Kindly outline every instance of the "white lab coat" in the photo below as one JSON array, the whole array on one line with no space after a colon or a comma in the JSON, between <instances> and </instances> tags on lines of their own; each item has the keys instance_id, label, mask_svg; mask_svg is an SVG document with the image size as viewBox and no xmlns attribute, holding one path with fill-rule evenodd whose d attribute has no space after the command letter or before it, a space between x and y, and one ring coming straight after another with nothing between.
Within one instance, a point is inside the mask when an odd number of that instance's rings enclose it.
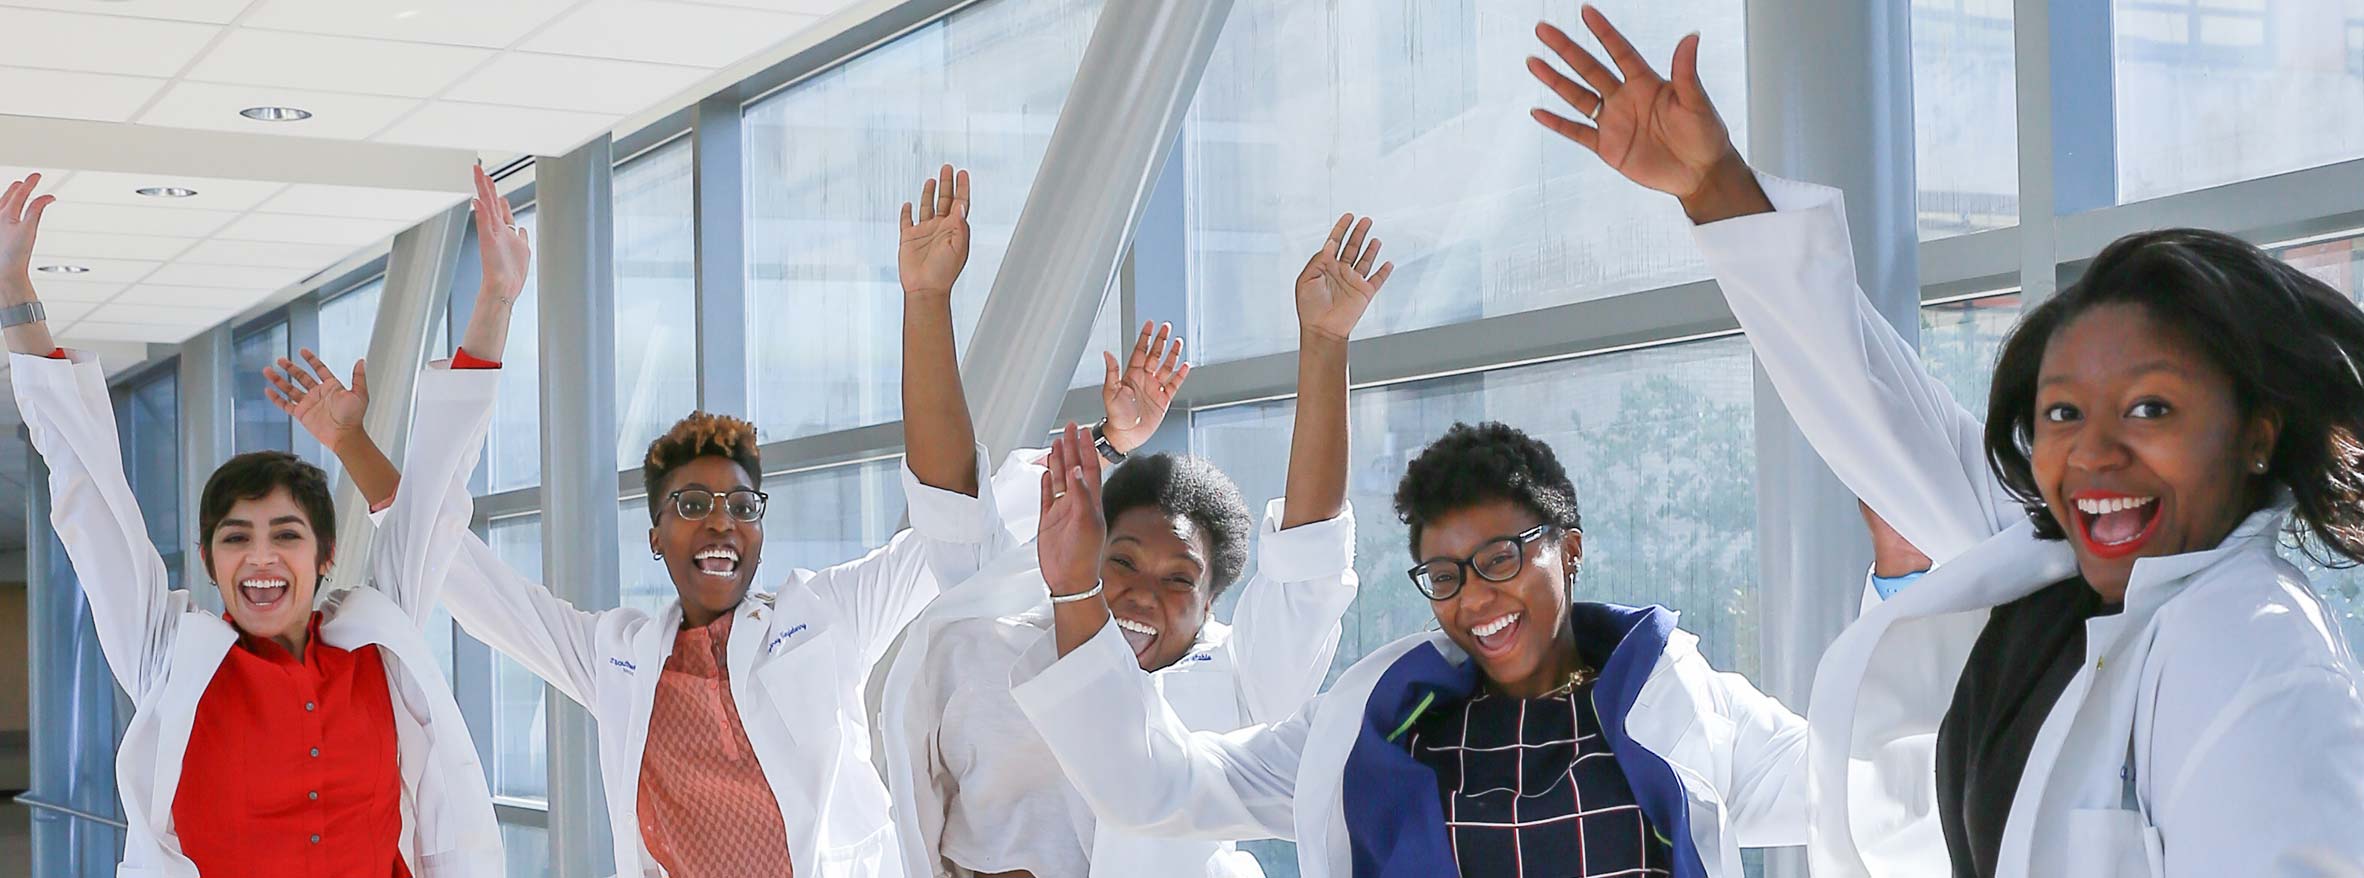
<instances>
[{"instance_id":1,"label":"white lab coat","mask_svg":"<svg viewBox=\"0 0 2364 878\"><path fill-rule=\"evenodd\" d=\"M1810 709L1815 816L1811 858L1817 876L1951 874L1934 798L1934 739L1968 654L1991 609L2075 574L2076 562L2066 542L2041 540L1987 467L1980 421L1953 400L1858 290L1841 200L1836 190L1761 177L1778 211L1701 226L1696 236L1765 369L1801 428L1839 477L1905 537L1942 565L1850 626L1826 653L1817 673ZM2349 648L2301 573L2274 552L2286 504L2255 513L2214 549L2137 561L2121 613L2088 621L2086 663L2060 696L2033 746L2002 840L1997 876L2114 876L2311 875L2364 857L2364 711Z\"/></svg>"},{"instance_id":2,"label":"white lab coat","mask_svg":"<svg viewBox=\"0 0 2364 878\"><path fill-rule=\"evenodd\" d=\"M51 521L89 599L99 643L117 680L136 706L117 753L117 778L128 826L121 877L194 878L197 868L182 852L171 810L186 757L192 725L204 691L239 635L233 627L169 581L125 477L104 372L94 355L75 350L65 362L21 354L9 358L16 398L32 440L50 469ZM468 471L433 467L413 458L417 487L385 512L368 566L374 584L324 596L320 639L341 649L378 646L392 697L402 792L401 856L419 878L501 875L503 859L499 830L474 746L441 670L420 631L433 606L427 585L441 579L452 553L430 554L427 527L454 496L465 498ZM486 385L455 388L454 396L491 395Z\"/></svg>"},{"instance_id":3,"label":"white lab coat","mask_svg":"<svg viewBox=\"0 0 2364 878\"><path fill-rule=\"evenodd\" d=\"M1149 835L1218 839L1275 837L1295 840L1302 878L1345 878L1354 874L1347 827L1344 770L1380 676L1414 649L1429 644L1456 666L1469 660L1441 631L1403 637L1358 661L1325 693L1285 720L1226 733L1194 732L1157 698L1153 678L1141 672L1117 628L1112 623L1070 654L1053 660L1056 644L1047 639L1013 673L1014 695L1102 823ZM1667 763L1682 783L1692 843L1710 876L1742 876L1739 847L1796 845L1806 841L1805 722L1734 674L1717 673L1697 651L1697 637L1676 629L1649 669L1624 726L1635 741Z\"/></svg>"},{"instance_id":4,"label":"white lab coat","mask_svg":"<svg viewBox=\"0 0 2364 878\"><path fill-rule=\"evenodd\" d=\"M1206 621L1192 650L1182 660L1151 675L1153 692L1192 730L1224 731L1284 719L1316 695L1334 656L1342 618L1358 591L1353 567L1354 525L1351 509L1332 519L1280 531L1282 500L1269 502L1259 536L1257 574L1244 582L1232 625ZM1043 629L1041 641L1052 640L1047 593L1032 540L1004 547L974 580L946 592L920 617L888 674L881 717L889 781L910 878L956 875L937 852L945 815L947 782L930 753L949 691L927 674L929 647L947 629L964 620L1018 617ZM1224 840L1158 838L1103 825L1094 828L1090 874L1103 878L1231 876L1249 878L1263 874L1253 858ZM1040 482L1042 452L1015 453L995 477L996 496L1007 499ZM1033 531L1032 508L1003 510L1010 534Z\"/></svg>"},{"instance_id":5,"label":"white lab coat","mask_svg":"<svg viewBox=\"0 0 2364 878\"><path fill-rule=\"evenodd\" d=\"M869 763L871 738L860 685L893 638L938 592L937 570L949 580L973 574L984 537L994 525L989 486L975 498L924 486L906 468L904 485L913 527L862 558L820 571L797 569L771 592L752 591L739 606L726 651L731 690L751 745L780 808L795 874L820 878L898 875L902 872L884 785ZM464 500L437 532L461 546L442 596L454 619L473 636L509 656L593 713L618 874L651 877L663 874L636 831L639 776L656 687L683 617L678 598L653 615L633 608L581 611L511 569L466 528L470 513ZM458 460L466 473L482 446L482 430L414 433L413 459ZM417 392L422 407L452 391L446 383L423 379ZM582 550L613 551L603 535Z\"/></svg>"}]
</instances>

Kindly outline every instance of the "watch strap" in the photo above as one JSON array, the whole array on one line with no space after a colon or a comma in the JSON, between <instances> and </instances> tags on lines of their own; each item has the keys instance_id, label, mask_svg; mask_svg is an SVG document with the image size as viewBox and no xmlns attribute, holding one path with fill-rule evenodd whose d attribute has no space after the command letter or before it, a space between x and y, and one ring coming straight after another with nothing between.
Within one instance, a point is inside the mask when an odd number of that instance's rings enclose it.
<instances>
[{"instance_id":1,"label":"watch strap","mask_svg":"<svg viewBox=\"0 0 2364 878\"><path fill-rule=\"evenodd\" d=\"M1116 449L1106 436L1107 419L1103 418L1100 422L1095 423L1091 429L1095 448L1103 459L1110 464L1122 464L1128 458L1127 454Z\"/></svg>"},{"instance_id":2,"label":"watch strap","mask_svg":"<svg viewBox=\"0 0 2364 878\"><path fill-rule=\"evenodd\" d=\"M0 309L0 328L9 328L46 320L46 312L41 302L35 301Z\"/></svg>"}]
</instances>

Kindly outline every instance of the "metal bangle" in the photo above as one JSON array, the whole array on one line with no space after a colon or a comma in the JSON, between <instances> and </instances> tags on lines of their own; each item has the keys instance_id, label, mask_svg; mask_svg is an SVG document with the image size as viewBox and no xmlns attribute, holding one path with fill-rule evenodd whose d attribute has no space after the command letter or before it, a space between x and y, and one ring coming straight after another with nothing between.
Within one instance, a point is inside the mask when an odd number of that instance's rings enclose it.
<instances>
[{"instance_id":1,"label":"metal bangle","mask_svg":"<svg viewBox=\"0 0 2364 878\"><path fill-rule=\"evenodd\" d=\"M9 328L44 321L47 313L41 302L33 301L18 305L0 309L0 328Z\"/></svg>"},{"instance_id":2,"label":"metal bangle","mask_svg":"<svg viewBox=\"0 0 2364 878\"><path fill-rule=\"evenodd\" d=\"M1056 604L1071 603L1096 597L1102 594L1104 583L1096 581L1094 586L1086 591L1068 595L1060 595L1054 594L1050 596L1051 603Z\"/></svg>"}]
</instances>

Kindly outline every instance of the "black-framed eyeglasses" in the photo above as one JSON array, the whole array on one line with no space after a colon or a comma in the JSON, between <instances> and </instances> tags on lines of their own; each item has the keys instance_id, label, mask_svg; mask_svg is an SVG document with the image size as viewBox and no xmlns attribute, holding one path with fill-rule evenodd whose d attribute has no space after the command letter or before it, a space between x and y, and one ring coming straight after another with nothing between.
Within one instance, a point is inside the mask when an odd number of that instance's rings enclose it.
<instances>
[{"instance_id":1,"label":"black-framed eyeglasses","mask_svg":"<svg viewBox=\"0 0 2364 878\"><path fill-rule=\"evenodd\" d=\"M1526 548L1556 529L1551 524L1541 524L1515 535L1491 540L1466 559L1436 559L1408 568L1407 573L1421 593L1432 601L1448 600L1458 594L1465 582L1466 573L1473 571L1481 578L1491 582L1509 581L1522 573L1526 563Z\"/></svg>"},{"instance_id":2,"label":"black-framed eyeglasses","mask_svg":"<svg viewBox=\"0 0 2364 878\"><path fill-rule=\"evenodd\" d=\"M750 489L738 489L720 494L702 489L686 489L672 492L668 496L677 515L685 521L702 521L715 509L719 500L725 514L740 522L757 522L763 518L768 504L768 494Z\"/></svg>"}]
</instances>

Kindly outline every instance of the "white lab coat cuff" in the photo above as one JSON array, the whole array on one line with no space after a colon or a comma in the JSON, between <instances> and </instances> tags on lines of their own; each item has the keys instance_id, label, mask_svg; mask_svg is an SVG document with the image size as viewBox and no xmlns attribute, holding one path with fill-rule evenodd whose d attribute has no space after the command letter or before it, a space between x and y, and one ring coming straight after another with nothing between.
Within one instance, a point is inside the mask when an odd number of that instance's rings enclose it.
<instances>
[{"instance_id":1,"label":"white lab coat cuff","mask_svg":"<svg viewBox=\"0 0 2364 878\"><path fill-rule=\"evenodd\" d=\"M1261 526L1256 555L1258 576L1277 582L1295 582L1337 578L1341 571L1352 570L1355 548L1355 524L1351 503L1344 505L1338 516L1282 530L1284 499L1274 499L1267 504Z\"/></svg>"},{"instance_id":2,"label":"white lab coat cuff","mask_svg":"<svg viewBox=\"0 0 2364 878\"><path fill-rule=\"evenodd\" d=\"M449 359L441 359L430 363L422 369L418 378L415 396L417 400L447 400L467 402L489 402L497 397L503 371L498 369L451 369Z\"/></svg>"},{"instance_id":3,"label":"white lab coat cuff","mask_svg":"<svg viewBox=\"0 0 2364 878\"><path fill-rule=\"evenodd\" d=\"M1722 257L1745 257L1750 254L1758 254L1784 261L1794 261L1801 254L1781 248L1780 243L1800 239L1814 223L1826 212L1840 217L1839 227L1844 228L1843 197L1839 189L1758 173L1757 180L1774 206L1774 212L1743 216L1694 226L1693 233L1696 244L1713 265Z\"/></svg>"},{"instance_id":4,"label":"white lab coat cuff","mask_svg":"<svg viewBox=\"0 0 2364 878\"><path fill-rule=\"evenodd\" d=\"M1013 666L1011 681L1011 695L1029 716L1055 716L1060 706L1080 697L1085 697L1112 674L1140 673L1138 660L1112 618L1090 639L1067 655L1045 663L1043 658L1056 655L1056 629L1023 654Z\"/></svg>"},{"instance_id":5,"label":"white lab coat cuff","mask_svg":"<svg viewBox=\"0 0 2364 878\"><path fill-rule=\"evenodd\" d=\"M980 478L980 497L930 486L922 482L906 463L900 470L912 530L924 538L942 542L973 544L985 542L988 509L982 505L991 501L991 492L985 479ZM987 472L985 450L980 444L975 451L977 471L981 476Z\"/></svg>"}]
</instances>

